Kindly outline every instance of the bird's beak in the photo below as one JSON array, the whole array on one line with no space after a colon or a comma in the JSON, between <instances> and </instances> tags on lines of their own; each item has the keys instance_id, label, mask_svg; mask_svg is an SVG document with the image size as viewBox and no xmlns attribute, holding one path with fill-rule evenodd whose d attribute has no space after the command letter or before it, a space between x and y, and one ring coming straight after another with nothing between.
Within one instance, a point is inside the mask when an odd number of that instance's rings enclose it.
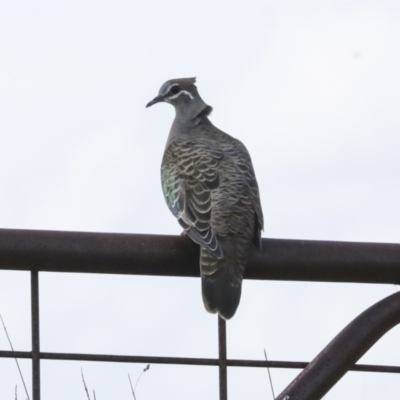
<instances>
[{"instance_id":1,"label":"bird's beak","mask_svg":"<svg viewBox=\"0 0 400 400\"><path fill-rule=\"evenodd\" d=\"M157 103L165 101L164 100L164 96L159 95L159 96L156 97L147 104L146 107L147 108Z\"/></svg>"}]
</instances>

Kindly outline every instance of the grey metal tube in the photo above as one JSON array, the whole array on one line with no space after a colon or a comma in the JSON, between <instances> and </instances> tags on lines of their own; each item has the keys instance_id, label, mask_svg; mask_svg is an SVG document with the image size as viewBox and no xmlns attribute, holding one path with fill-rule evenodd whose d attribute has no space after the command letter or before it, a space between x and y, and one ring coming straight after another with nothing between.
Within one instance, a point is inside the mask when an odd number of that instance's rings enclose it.
<instances>
[{"instance_id":1,"label":"grey metal tube","mask_svg":"<svg viewBox=\"0 0 400 400\"><path fill-rule=\"evenodd\" d=\"M345 327L317 356L289 385L275 400L320 400L370 348L387 332L396 325L400 323L400 292L396 293L387 297L366 310Z\"/></svg>"}]
</instances>

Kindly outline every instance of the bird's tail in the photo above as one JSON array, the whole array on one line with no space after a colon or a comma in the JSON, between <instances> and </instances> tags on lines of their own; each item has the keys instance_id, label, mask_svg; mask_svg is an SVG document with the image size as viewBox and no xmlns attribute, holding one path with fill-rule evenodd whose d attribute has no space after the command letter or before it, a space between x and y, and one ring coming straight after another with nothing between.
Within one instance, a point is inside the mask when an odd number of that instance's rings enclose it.
<instances>
[{"instance_id":1,"label":"bird's tail","mask_svg":"<svg viewBox=\"0 0 400 400\"><path fill-rule=\"evenodd\" d=\"M221 317L227 320L233 317L238 307L240 300L243 275L243 268L239 263L236 257L230 257L218 259L211 255L202 247L200 261L202 281L202 294L204 305L207 311L211 313L219 313Z\"/></svg>"}]
</instances>

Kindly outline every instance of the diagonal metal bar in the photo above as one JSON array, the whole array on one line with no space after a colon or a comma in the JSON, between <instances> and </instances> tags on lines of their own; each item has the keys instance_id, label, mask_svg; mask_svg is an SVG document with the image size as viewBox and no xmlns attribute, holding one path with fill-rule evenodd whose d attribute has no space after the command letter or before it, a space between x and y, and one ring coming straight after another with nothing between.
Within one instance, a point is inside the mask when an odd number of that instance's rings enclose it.
<instances>
[{"instance_id":1,"label":"diagonal metal bar","mask_svg":"<svg viewBox=\"0 0 400 400\"><path fill-rule=\"evenodd\" d=\"M199 277L199 248L186 237L173 236L46 231L0 229L0 269L47 271L56 272L74 272L195 277ZM309 281L375 283L385 283L400 284L400 244L338 242L272 239L262 239L263 250L261 254L254 254L245 272L245 278L250 279Z\"/></svg>"},{"instance_id":2,"label":"diagonal metal bar","mask_svg":"<svg viewBox=\"0 0 400 400\"><path fill-rule=\"evenodd\" d=\"M388 331L396 325L400 323L400 291L373 305L357 317L340 332L321 352L292 382L275 400L293 399L300 400L319 400L335 385L356 362L360 358Z\"/></svg>"}]
</instances>

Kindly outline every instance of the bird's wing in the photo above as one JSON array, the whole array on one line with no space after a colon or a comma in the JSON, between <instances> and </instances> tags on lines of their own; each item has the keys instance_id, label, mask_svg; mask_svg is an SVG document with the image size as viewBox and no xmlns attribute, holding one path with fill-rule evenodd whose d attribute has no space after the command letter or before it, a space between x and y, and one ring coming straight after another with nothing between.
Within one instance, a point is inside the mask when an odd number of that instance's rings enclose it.
<instances>
[{"instance_id":1,"label":"bird's wing","mask_svg":"<svg viewBox=\"0 0 400 400\"><path fill-rule=\"evenodd\" d=\"M255 235L255 243L258 248L261 249L261 232L264 228L264 221L260 198L259 190L254 170L249 152L243 144L238 139L233 139L233 140L225 151L233 160L235 164L242 173L249 189L257 218L257 223Z\"/></svg>"},{"instance_id":2,"label":"bird's wing","mask_svg":"<svg viewBox=\"0 0 400 400\"><path fill-rule=\"evenodd\" d=\"M222 258L223 254L210 225L212 200L211 191L219 187L218 166L223 157L222 151L213 147L205 141L198 140L188 140L176 139L167 149L164 155L161 174L164 196L171 211L191 239L208 250L208 252L218 258Z\"/></svg>"}]
</instances>

